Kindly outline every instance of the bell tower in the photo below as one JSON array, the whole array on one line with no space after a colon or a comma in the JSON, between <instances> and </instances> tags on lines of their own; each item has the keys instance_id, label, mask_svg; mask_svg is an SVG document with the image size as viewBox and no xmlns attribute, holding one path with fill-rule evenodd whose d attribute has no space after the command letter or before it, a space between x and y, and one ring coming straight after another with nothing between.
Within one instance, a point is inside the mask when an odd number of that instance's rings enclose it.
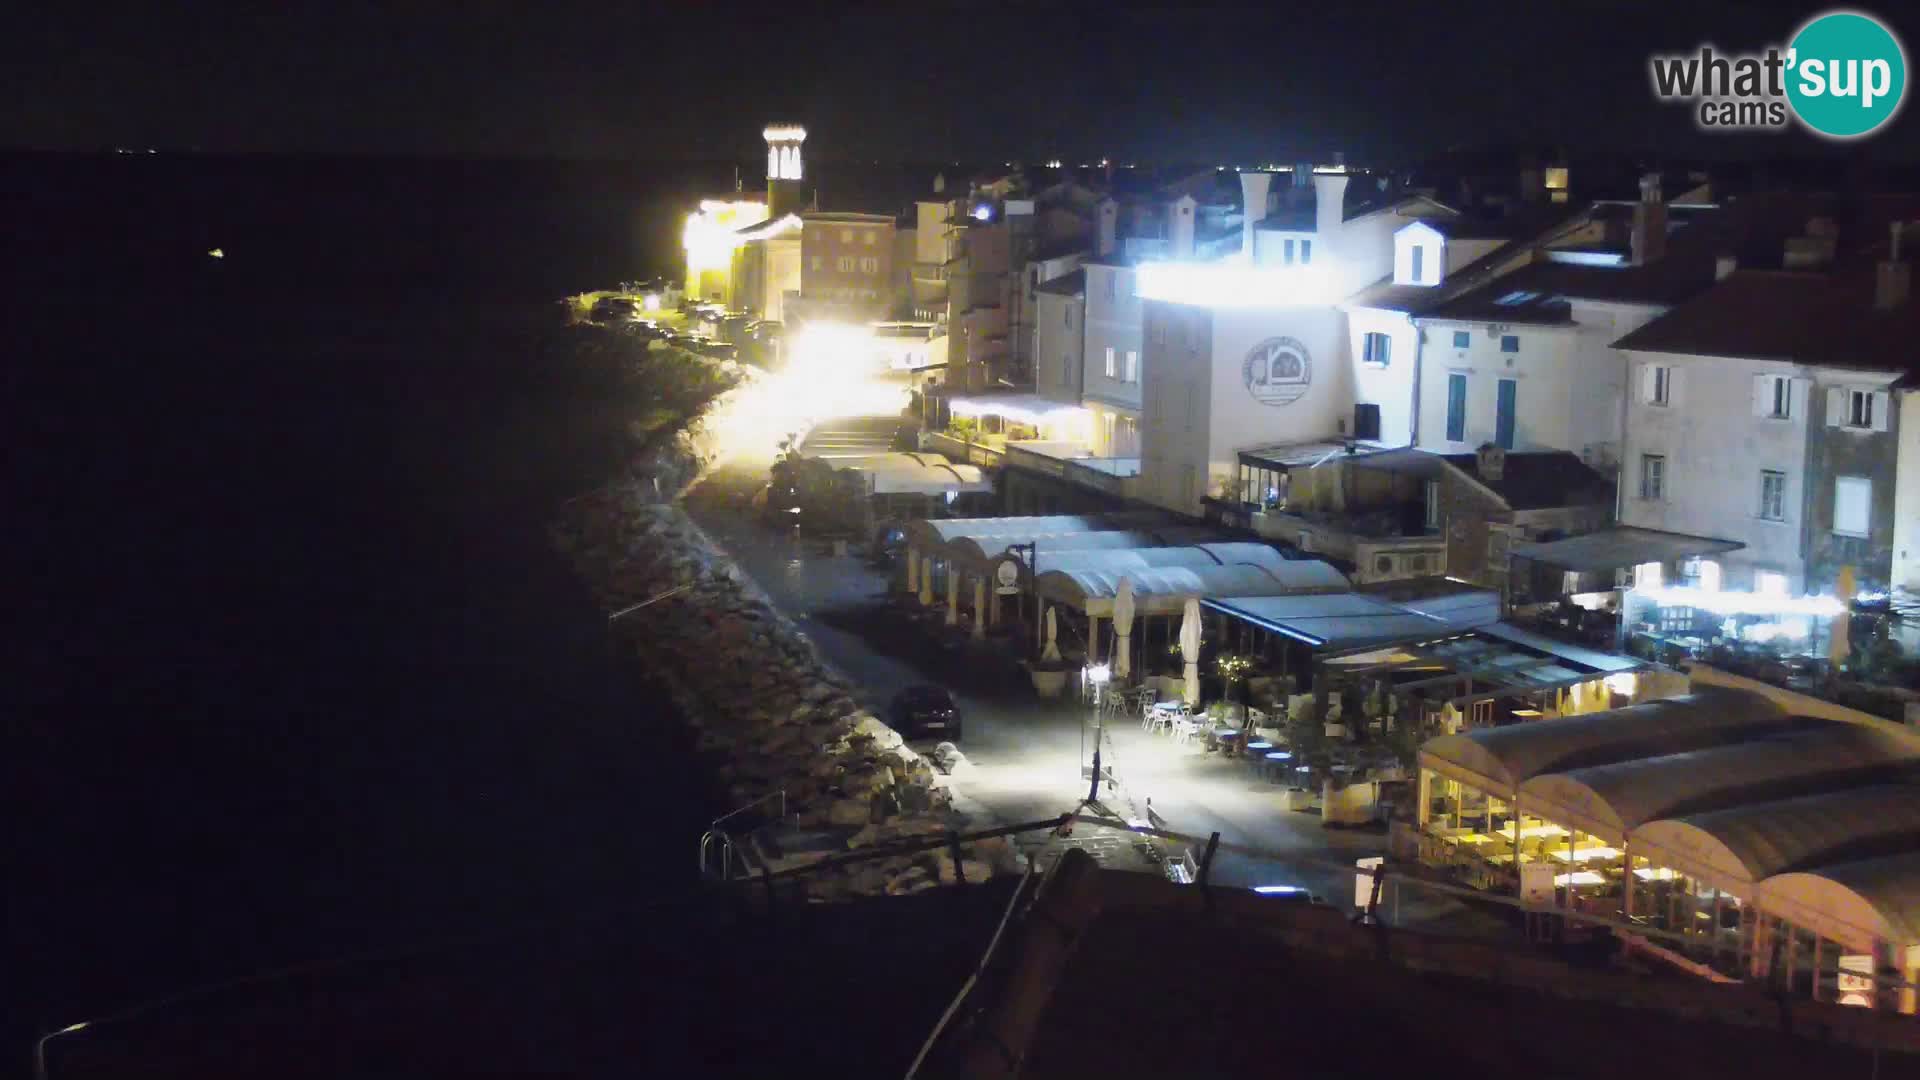
<instances>
[{"instance_id":1,"label":"bell tower","mask_svg":"<svg viewBox=\"0 0 1920 1080\"><path fill-rule=\"evenodd\" d=\"M766 127L763 133L768 149L767 178L767 202L770 220L776 220L788 213L798 212L801 207L802 155L802 145L806 137L805 129L798 124L773 124Z\"/></svg>"}]
</instances>

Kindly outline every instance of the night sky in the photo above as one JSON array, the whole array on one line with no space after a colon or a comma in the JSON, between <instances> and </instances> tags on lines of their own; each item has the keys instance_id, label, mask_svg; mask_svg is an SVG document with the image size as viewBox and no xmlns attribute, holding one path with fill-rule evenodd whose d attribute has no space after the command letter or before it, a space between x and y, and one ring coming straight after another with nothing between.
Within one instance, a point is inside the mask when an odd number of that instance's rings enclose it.
<instances>
[{"instance_id":1,"label":"night sky","mask_svg":"<svg viewBox=\"0 0 1920 1080\"><path fill-rule=\"evenodd\" d=\"M1363 157L1419 155L1452 146L1503 142L1709 154L1729 144L1695 136L1684 110L1654 105L1644 72L1648 53L1712 43L1738 49L1778 42L1826 4L1655 3L1560 0L1550 3L1272 3L1246 9L918 2L851 6L676 4L417 4L356 0L266 5L212 1L190 5L47 5L12 17L0 44L0 146L92 150L119 145L208 150L648 158L754 156L763 121L790 117L808 125L821 154L896 160L1088 157L1241 161L1338 149ZM1877 154L1910 156L1917 131L1911 109L1875 140ZM1867 7L1893 21L1912 50L1920 22L1902 3ZM1771 154L1813 148L1799 134L1766 140Z\"/></svg>"}]
</instances>

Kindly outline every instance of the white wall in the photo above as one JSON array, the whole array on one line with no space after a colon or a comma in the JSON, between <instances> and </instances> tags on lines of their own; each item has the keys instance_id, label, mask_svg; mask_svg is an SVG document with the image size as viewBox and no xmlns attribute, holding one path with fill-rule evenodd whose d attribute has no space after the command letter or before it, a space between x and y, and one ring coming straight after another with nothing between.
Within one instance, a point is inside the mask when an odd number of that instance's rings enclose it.
<instances>
[{"instance_id":1,"label":"white wall","mask_svg":"<svg viewBox=\"0 0 1920 1080\"><path fill-rule=\"evenodd\" d=\"M941 264L948 258L949 241L947 224L950 214L950 204L945 202L921 201L916 204L915 261L919 263Z\"/></svg>"},{"instance_id":2,"label":"white wall","mask_svg":"<svg viewBox=\"0 0 1920 1080\"><path fill-rule=\"evenodd\" d=\"M1790 589L1801 590L1805 579L1801 521L1810 379L1806 370L1778 361L1631 352L1628 356L1627 418L1619 519L1627 525L1740 541L1747 547L1721 556L1724 587L1750 589L1755 569L1787 574ZM1782 420L1754 416L1753 381L1761 373L1794 377L1792 417ZM1785 521L1775 522L1759 518L1762 469L1786 472ZM1666 461L1666 496L1657 502L1640 498L1642 454L1664 454ZM1650 363L1669 367L1674 371L1667 407L1646 402L1641 385L1641 369Z\"/></svg>"},{"instance_id":3,"label":"white wall","mask_svg":"<svg viewBox=\"0 0 1920 1080\"><path fill-rule=\"evenodd\" d=\"M1422 323L1427 335L1423 349L1419 407L1419 447L1443 453L1467 452L1495 439L1498 383L1506 378L1516 381L1514 450L1567 449L1579 454L1580 445L1568 446L1570 411L1573 407L1573 359L1579 348L1576 328L1530 325L1435 321ZM1447 439L1448 380L1452 374L1465 374L1467 383L1464 438ZM1519 352L1502 352L1502 338L1509 335L1519 338ZM1606 398L1599 410L1618 416L1617 398ZM1462 331L1469 335L1466 349L1455 346L1455 336ZM1583 411L1595 411L1595 401L1580 402Z\"/></svg>"},{"instance_id":4,"label":"white wall","mask_svg":"<svg viewBox=\"0 0 1920 1080\"><path fill-rule=\"evenodd\" d=\"M1412 441L1412 422L1415 406L1414 372L1420 332L1402 312L1357 307L1348 311L1348 355L1351 359L1355 403L1371 403L1381 406L1381 440L1390 445L1409 445ZM1389 363L1385 369L1369 365L1364 360L1364 336L1368 333L1384 333L1391 340Z\"/></svg>"},{"instance_id":5,"label":"white wall","mask_svg":"<svg viewBox=\"0 0 1920 1080\"><path fill-rule=\"evenodd\" d=\"M1895 393L1899 411L1898 461L1895 478L1896 490L1892 583L1897 587L1920 591L1920 389Z\"/></svg>"},{"instance_id":6,"label":"white wall","mask_svg":"<svg viewBox=\"0 0 1920 1080\"><path fill-rule=\"evenodd\" d=\"M1140 368L1146 368L1141 329L1141 303L1135 294L1135 270L1129 266L1090 264L1086 268L1086 327L1084 359L1083 395L1087 400L1139 411L1142 403L1142 383L1127 383L1121 378L1109 379L1105 374L1105 352L1109 346L1115 350L1117 373L1124 378L1126 353L1131 350L1141 355ZM1109 278L1113 282L1109 299Z\"/></svg>"},{"instance_id":7,"label":"white wall","mask_svg":"<svg viewBox=\"0 0 1920 1080\"><path fill-rule=\"evenodd\" d=\"M1034 350L1037 390L1043 396L1052 400L1079 403L1084 364L1084 302L1078 297L1061 295L1042 290L1036 293Z\"/></svg>"}]
</instances>

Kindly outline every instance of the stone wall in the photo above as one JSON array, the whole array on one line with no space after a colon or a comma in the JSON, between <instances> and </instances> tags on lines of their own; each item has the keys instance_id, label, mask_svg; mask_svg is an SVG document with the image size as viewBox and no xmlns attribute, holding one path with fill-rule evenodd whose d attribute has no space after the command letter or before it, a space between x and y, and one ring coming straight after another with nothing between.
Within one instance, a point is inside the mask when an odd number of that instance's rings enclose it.
<instances>
[{"instance_id":1,"label":"stone wall","mask_svg":"<svg viewBox=\"0 0 1920 1080\"><path fill-rule=\"evenodd\" d=\"M859 703L852 683L825 663L808 639L671 500L679 488L660 475L697 476L706 460L696 437L687 436L656 462L635 462L636 479L569 502L552 531L556 542L610 613L679 587L688 589L617 621L615 636L671 694L736 806L780 790L799 825L844 832L848 849L946 832L955 824L946 777ZM948 849L874 861L806 876L806 893L816 900L919 891L964 875L968 883L1019 869L1010 845L995 839L964 846L958 867ZM833 852L817 852L782 863L815 861ZM698 838L685 837L689 852Z\"/></svg>"}]
</instances>

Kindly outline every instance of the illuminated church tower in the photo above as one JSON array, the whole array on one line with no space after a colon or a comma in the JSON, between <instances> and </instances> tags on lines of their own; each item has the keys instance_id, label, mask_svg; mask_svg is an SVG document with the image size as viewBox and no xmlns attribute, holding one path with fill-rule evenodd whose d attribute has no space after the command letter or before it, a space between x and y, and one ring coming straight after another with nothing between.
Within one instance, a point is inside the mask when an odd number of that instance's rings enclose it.
<instances>
[{"instance_id":1,"label":"illuminated church tower","mask_svg":"<svg viewBox=\"0 0 1920 1080\"><path fill-rule=\"evenodd\" d=\"M768 147L767 184L767 203L769 219L776 220L789 213L797 213L802 209L801 186L802 176L802 145L806 136L804 128L796 124L774 124L765 128L763 134Z\"/></svg>"}]
</instances>

